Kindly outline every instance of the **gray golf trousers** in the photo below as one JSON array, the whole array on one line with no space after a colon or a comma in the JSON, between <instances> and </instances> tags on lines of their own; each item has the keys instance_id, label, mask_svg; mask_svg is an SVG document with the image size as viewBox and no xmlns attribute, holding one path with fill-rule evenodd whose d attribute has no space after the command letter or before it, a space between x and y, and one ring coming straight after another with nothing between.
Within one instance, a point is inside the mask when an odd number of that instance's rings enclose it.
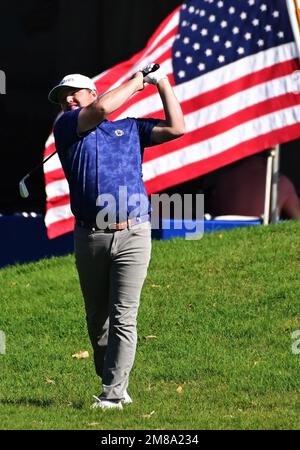
<instances>
[{"instance_id":1,"label":"gray golf trousers","mask_svg":"<svg viewBox=\"0 0 300 450\"><path fill-rule=\"evenodd\" d=\"M146 276L151 254L151 226L150 221L132 226L130 229L109 232L101 230L92 231L76 225L74 230L75 260L85 304L88 331L94 353L95 370L102 380L103 390L100 396L111 400L121 399L128 385L130 372L134 363L137 340L136 322L141 291Z\"/></svg>"}]
</instances>

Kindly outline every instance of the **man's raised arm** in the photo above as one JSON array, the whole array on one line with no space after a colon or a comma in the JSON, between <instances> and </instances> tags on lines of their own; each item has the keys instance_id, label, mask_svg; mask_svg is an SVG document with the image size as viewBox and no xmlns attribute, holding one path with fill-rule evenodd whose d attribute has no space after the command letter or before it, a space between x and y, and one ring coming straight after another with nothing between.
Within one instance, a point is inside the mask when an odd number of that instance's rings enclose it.
<instances>
[{"instance_id":1,"label":"man's raised arm","mask_svg":"<svg viewBox=\"0 0 300 450\"><path fill-rule=\"evenodd\" d=\"M93 128L102 121L106 119L107 116L116 110L129 100L133 94L143 89L144 88L143 75L140 71L135 74L133 78L114 89L102 95L99 95L92 103L81 110L78 119L78 132L80 134Z\"/></svg>"},{"instance_id":2,"label":"man's raised arm","mask_svg":"<svg viewBox=\"0 0 300 450\"><path fill-rule=\"evenodd\" d=\"M156 85L163 104L165 115L165 120L158 123L152 130L151 139L153 143L158 144L177 138L183 135L185 132L184 116L179 102L177 99L169 81L167 75L166 76L160 68L158 70L147 75L144 79L148 83Z\"/></svg>"}]
</instances>

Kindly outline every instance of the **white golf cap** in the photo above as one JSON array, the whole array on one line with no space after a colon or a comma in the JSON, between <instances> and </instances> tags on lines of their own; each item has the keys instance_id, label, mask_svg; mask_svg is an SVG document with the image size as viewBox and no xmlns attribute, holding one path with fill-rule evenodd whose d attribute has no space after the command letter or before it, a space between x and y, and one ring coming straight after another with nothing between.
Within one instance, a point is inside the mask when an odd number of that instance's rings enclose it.
<instances>
[{"instance_id":1,"label":"white golf cap","mask_svg":"<svg viewBox=\"0 0 300 450\"><path fill-rule=\"evenodd\" d=\"M71 74L65 76L58 85L57 85L49 92L48 97L49 100L54 103L59 104L58 97L59 92L66 87L71 87L81 89L85 89L96 90L96 87L93 81L89 77L79 74Z\"/></svg>"}]
</instances>

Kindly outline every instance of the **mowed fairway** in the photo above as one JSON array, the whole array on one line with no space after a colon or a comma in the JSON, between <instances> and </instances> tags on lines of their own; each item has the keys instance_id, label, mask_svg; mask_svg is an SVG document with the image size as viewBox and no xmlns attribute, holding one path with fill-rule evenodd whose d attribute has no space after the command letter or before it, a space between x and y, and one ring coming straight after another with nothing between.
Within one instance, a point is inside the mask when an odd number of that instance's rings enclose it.
<instances>
[{"instance_id":1,"label":"mowed fairway","mask_svg":"<svg viewBox=\"0 0 300 450\"><path fill-rule=\"evenodd\" d=\"M6 354L0 356L0 429L171 429L297 429L300 425L300 355L292 352L292 333L300 328L300 223L283 223L275 226L247 228L205 235L200 241L173 240L169 241L154 241L151 265L142 295L138 324L138 348L129 391L135 402L120 411L91 410L92 394L99 394L100 386L94 371L90 345L87 335L84 309L72 256L44 260L38 263L7 268L0 270L0 294L1 302L0 329L6 334ZM71 356L81 350L89 350L90 358L76 359Z\"/></svg>"}]
</instances>

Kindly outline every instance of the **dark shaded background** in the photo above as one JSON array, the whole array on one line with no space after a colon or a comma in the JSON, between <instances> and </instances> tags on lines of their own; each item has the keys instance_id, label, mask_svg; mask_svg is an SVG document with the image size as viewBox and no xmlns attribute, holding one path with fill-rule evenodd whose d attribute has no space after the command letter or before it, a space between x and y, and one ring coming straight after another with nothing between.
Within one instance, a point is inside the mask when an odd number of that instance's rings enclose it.
<instances>
[{"instance_id":1,"label":"dark shaded background","mask_svg":"<svg viewBox=\"0 0 300 450\"><path fill-rule=\"evenodd\" d=\"M48 136L58 109L47 101L47 93L66 73L83 73L91 77L130 57L145 46L147 41L160 23L182 0L150 0L146 2L139 0L29 0L1 2L0 19L0 69L6 72L6 95L0 95L0 105L1 117L0 126L1 148L0 181L0 213L8 214L18 211L30 211L43 212L45 204L44 182L42 169L27 182L30 189L30 197L26 200L19 198L18 181L43 158L44 144ZM292 179L300 195L299 158L299 140L282 147L281 170ZM181 190L188 192L205 188L209 189L218 171L212 174L176 187L177 192Z\"/></svg>"}]
</instances>

